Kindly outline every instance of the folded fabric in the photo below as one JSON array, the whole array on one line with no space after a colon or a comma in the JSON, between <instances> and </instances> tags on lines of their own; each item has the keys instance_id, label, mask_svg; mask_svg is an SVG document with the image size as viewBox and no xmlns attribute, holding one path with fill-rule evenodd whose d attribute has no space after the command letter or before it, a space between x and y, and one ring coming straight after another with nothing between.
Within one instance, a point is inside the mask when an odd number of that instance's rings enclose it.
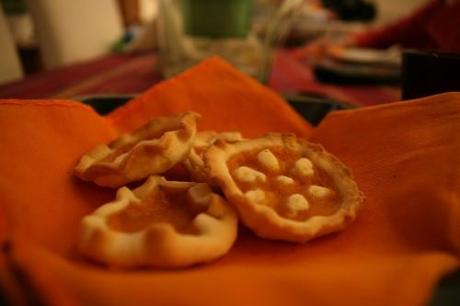
<instances>
[{"instance_id":1,"label":"folded fabric","mask_svg":"<svg viewBox=\"0 0 460 306\"><path fill-rule=\"evenodd\" d=\"M243 136L250 137L258 136L269 131L292 132L304 137L308 136L311 131L310 126L275 92L263 86L250 77L241 73L219 58L212 58L172 79L154 86L139 97L108 115L108 120L120 131L130 131L148 121L154 115L166 115L191 110L203 115L199 122L199 129L204 130L226 131L233 130L241 131Z\"/></svg>"},{"instance_id":2,"label":"folded fabric","mask_svg":"<svg viewBox=\"0 0 460 306\"><path fill-rule=\"evenodd\" d=\"M3 243L0 280L5 292L17 303L55 305L351 305L425 305L436 283L441 276L460 267L460 137L460 94L445 94L414 101L333 113L314 131L276 94L241 74L219 59L211 59L179 76L154 87L138 98L104 118L83 105L69 101L0 101L0 170L0 238ZM269 131L292 132L322 144L349 166L367 199L357 220L346 231L321 238L306 244L294 244L263 240L242 229L235 245L228 255L213 263L182 270L148 270L126 271L110 270L82 258L75 250L75 239L80 218L114 197L114 191L72 177L72 169L81 154L97 144L114 138L118 132L131 130L155 115L164 115L191 109L202 114L199 129L241 130L246 137L256 136Z\"/></svg>"}]
</instances>

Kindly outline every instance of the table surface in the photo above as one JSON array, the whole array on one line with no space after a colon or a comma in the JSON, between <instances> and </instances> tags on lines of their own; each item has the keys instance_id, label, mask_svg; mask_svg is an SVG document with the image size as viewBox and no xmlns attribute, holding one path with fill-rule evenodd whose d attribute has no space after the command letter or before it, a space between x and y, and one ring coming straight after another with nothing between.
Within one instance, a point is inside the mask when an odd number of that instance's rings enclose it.
<instances>
[{"instance_id":1,"label":"table surface","mask_svg":"<svg viewBox=\"0 0 460 306\"><path fill-rule=\"evenodd\" d=\"M65 98L76 99L91 95L115 95L140 93L162 80L158 67L158 56L154 53L145 53L143 54L115 54L51 71L30 75L23 79L15 82L0 85L0 98L42 99L55 98ZM287 93L304 92L324 95L333 100L352 103L362 106L366 106L392 102L400 100L400 91L398 87L367 85L360 86L356 85L337 85L323 84L316 81L309 65L295 57L292 52L285 50L279 50L275 57L268 86L282 94Z\"/></svg>"}]
</instances>

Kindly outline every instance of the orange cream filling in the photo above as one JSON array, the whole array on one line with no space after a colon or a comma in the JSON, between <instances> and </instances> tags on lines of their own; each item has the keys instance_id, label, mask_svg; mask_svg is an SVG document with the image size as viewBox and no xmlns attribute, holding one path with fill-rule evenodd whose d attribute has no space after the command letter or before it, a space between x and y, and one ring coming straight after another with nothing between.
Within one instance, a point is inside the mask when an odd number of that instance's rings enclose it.
<instances>
[{"instance_id":1,"label":"orange cream filling","mask_svg":"<svg viewBox=\"0 0 460 306\"><path fill-rule=\"evenodd\" d=\"M143 230L147 228L154 223L169 223L178 231L184 233L193 233L192 221L198 213L191 209L187 202L186 190L172 194L159 190L148 198L140 203L131 203L122 211L110 216L108 220L108 224L112 229L123 232L135 232Z\"/></svg>"},{"instance_id":2,"label":"orange cream filling","mask_svg":"<svg viewBox=\"0 0 460 306\"><path fill-rule=\"evenodd\" d=\"M265 181L247 182L240 181L237 177L233 178L243 193L253 190L259 189L265 192L265 200L259 204L271 207L280 215L284 217L300 221L315 216L327 216L336 213L340 204L341 198L330 175L313 164L314 174L311 176L302 176L293 171L296 161L304 157L308 157L282 147L270 147L269 149L277 159L279 164L279 170L271 170L264 167L257 158L257 154L262 150L255 150L241 153L230 158L227 163L230 173L233 174L235 170L242 166L249 167L266 175ZM288 197L294 194L300 194L309 202L309 208L304 211L300 211L296 216L289 216L285 203ZM329 189L328 195L322 197L317 197L312 195L308 190L313 185L325 187ZM281 184L276 178L280 176L286 176L294 180L288 184Z\"/></svg>"}]
</instances>

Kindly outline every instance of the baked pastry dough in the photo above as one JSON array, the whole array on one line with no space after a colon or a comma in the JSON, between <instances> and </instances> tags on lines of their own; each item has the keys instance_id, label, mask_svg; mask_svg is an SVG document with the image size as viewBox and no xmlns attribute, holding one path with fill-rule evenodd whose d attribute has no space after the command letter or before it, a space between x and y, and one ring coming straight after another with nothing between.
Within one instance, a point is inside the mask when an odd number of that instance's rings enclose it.
<instances>
[{"instance_id":1,"label":"baked pastry dough","mask_svg":"<svg viewBox=\"0 0 460 306\"><path fill-rule=\"evenodd\" d=\"M363 197L352 177L349 169L336 158L325 151L322 147L297 138L291 134L281 134L273 133L261 138L230 144L219 141L205 153L205 162L210 179L220 186L228 200L237 210L243 222L261 237L274 239L303 242L322 235L344 229L356 216L357 211L363 201Z\"/></svg>"},{"instance_id":2,"label":"baked pastry dough","mask_svg":"<svg viewBox=\"0 0 460 306\"><path fill-rule=\"evenodd\" d=\"M222 197L212 192L206 183L178 182L169 181L159 176L151 176L143 185L132 191L126 187L119 188L115 201L103 205L91 214L82 219L79 241L79 248L82 253L95 260L112 267L121 268L152 267L177 268L213 260L227 253L235 241L237 233L237 218L235 213Z\"/></svg>"},{"instance_id":3,"label":"baked pastry dough","mask_svg":"<svg viewBox=\"0 0 460 306\"><path fill-rule=\"evenodd\" d=\"M142 179L150 175L163 173L188 156L196 130L196 119L200 116L192 112L186 112L173 117L160 117L154 119L144 126L130 134L124 134L114 141L97 147L83 156L75 168L75 174L83 180L92 181L101 186L118 187L130 182Z\"/></svg>"},{"instance_id":4,"label":"baked pastry dough","mask_svg":"<svg viewBox=\"0 0 460 306\"><path fill-rule=\"evenodd\" d=\"M230 143L234 143L243 140L241 133L237 132L224 132L218 133L214 131L203 131L197 133L192 144L192 147L189 155L183 162L193 180L199 182L208 182L206 171L205 173L204 166L203 155L210 146L217 141L224 141Z\"/></svg>"}]
</instances>

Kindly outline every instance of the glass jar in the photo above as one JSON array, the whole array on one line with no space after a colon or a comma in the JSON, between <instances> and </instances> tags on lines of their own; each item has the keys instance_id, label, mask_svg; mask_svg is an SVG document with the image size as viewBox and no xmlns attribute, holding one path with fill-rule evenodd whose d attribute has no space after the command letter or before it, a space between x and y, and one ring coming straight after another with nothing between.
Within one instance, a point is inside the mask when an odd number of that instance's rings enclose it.
<instances>
[{"instance_id":1,"label":"glass jar","mask_svg":"<svg viewBox=\"0 0 460 306\"><path fill-rule=\"evenodd\" d=\"M270 21L277 11L277 1L265 0L159 0L158 33L160 60L162 71L165 77L170 77L211 56L217 55L223 58L244 72L263 82L267 80L271 68L272 54L276 34L269 27Z\"/></svg>"}]
</instances>

